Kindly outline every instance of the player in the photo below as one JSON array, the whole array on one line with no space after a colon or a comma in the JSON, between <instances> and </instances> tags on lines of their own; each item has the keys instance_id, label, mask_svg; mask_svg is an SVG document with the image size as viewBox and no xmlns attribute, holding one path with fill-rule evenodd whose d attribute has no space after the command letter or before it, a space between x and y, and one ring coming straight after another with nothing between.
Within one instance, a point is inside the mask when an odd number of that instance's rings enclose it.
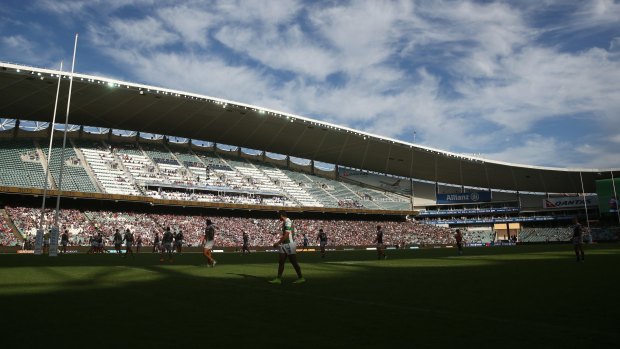
<instances>
[{"instance_id":1,"label":"player","mask_svg":"<svg viewBox=\"0 0 620 349\"><path fill-rule=\"evenodd\" d=\"M574 224L572 240L576 257L577 262L584 260L583 239L583 228L576 217L573 221Z\"/></svg>"},{"instance_id":2,"label":"player","mask_svg":"<svg viewBox=\"0 0 620 349\"><path fill-rule=\"evenodd\" d=\"M65 230L61 236L61 239L62 253L66 254L67 252L67 246L69 242L68 230Z\"/></svg>"},{"instance_id":3,"label":"player","mask_svg":"<svg viewBox=\"0 0 620 349\"><path fill-rule=\"evenodd\" d=\"M287 216L287 212L281 211L279 213L279 219L282 223L282 232L280 238L273 246L280 249L279 258L278 273L277 277L269 282L273 284L281 284L281 280L284 269L284 265L287 257L293 266L297 274L298 279L292 283L302 283L306 281L302 275L301 269L297 261L296 254L296 245L294 241L294 232L292 222Z\"/></svg>"},{"instance_id":4,"label":"player","mask_svg":"<svg viewBox=\"0 0 620 349\"><path fill-rule=\"evenodd\" d=\"M382 258L386 260L387 256L384 250L383 237L383 233L381 225L377 225L376 232L376 237L374 241L376 243L376 247L378 256L378 260Z\"/></svg>"},{"instance_id":5,"label":"player","mask_svg":"<svg viewBox=\"0 0 620 349\"><path fill-rule=\"evenodd\" d=\"M96 236L95 240L96 248L96 252L99 253L103 253L104 251L104 243L103 236L100 231Z\"/></svg>"},{"instance_id":6,"label":"player","mask_svg":"<svg viewBox=\"0 0 620 349\"><path fill-rule=\"evenodd\" d=\"M90 250L86 253L90 254L93 254L97 252L97 248L96 235L94 234L89 237Z\"/></svg>"},{"instance_id":7,"label":"player","mask_svg":"<svg viewBox=\"0 0 620 349\"><path fill-rule=\"evenodd\" d=\"M139 254L143 243L141 235L138 235L136 239L136 254Z\"/></svg>"},{"instance_id":8,"label":"player","mask_svg":"<svg viewBox=\"0 0 620 349\"><path fill-rule=\"evenodd\" d=\"M328 240L327 235L323 230L324 229L319 229L319 232L316 240L319 241L321 256L323 258L325 258L326 253L325 250L326 245Z\"/></svg>"},{"instance_id":9,"label":"player","mask_svg":"<svg viewBox=\"0 0 620 349\"><path fill-rule=\"evenodd\" d=\"M162 237L162 242L163 248L161 251L160 262L164 262L164 258L163 253L167 253L169 262L173 262L173 256L172 258L173 248L173 242L174 236L172 232L170 231L170 227L167 227Z\"/></svg>"},{"instance_id":10,"label":"player","mask_svg":"<svg viewBox=\"0 0 620 349\"><path fill-rule=\"evenodd\" d=\"M182 231L179 230L175 236L174 235L175 245L176 250L179 255L182 253L182 249L183 241L184 237Z\"/></svg>"},{"instance_id":11,"label":"player","mask_svg":"<svg viewBox=\"0 0 620 349\"><path fill-rule=\"evenodd\" d=\"M217 262L212 256L212 250L213 250L216 227L214 223L209 219L206 220L207 225L205 229L204 234L201 239L201 243L203 247L203 254L207 261L207 265L214 268Z\"/></svg>"},{"instance_id":12,"label":"player","mask_svg":"<svg viewBox=\"0 0 620 349\"><path fill-rule=\"evenodd\" d=\"M309 241L306 234L304 233L301 235L303 236L302 240L303 246L302 251L306 251L308 247Z\"/></svg>"},{"instance_id":13,"label":"player","mask_svg":"<svg viewBox=\"0 0 620 349\"><path fill-rule=\"evenodd\" d=\"M134 257L132 248L134 241L134 237L132 233L131 233L129 229L126 229L124 237L123 236L123 241L125 241L126 247L126 251L124 257L125 257L129 254L133 255Z\"/></svg>"},{"instance_id":14,"label":"player","mask_svg":"<svg viewBox=\"0 0 620 349\"><path fill-rule=\"evenodd\" d=\"M153 248L152 253L159 252L157 253L161 252L161 246L160 237L158 232L155 232Z\"/></svg>"},{"instance_id":15,"label":"player","mask_svg":"<svg viewBox=\"0 0 620 349\"><path fill-rule=\"evenodd\" d=\"M459 228L456 231L455 238L457 246L458 251L458 255L462 255L463 251L463 236Z\"/></svg>"},{"instance_id":16,"label":"player","mask_svg":"<svg viewBox=\"0 0 620 349\"><path fill-rule=\"evenodd\" d=\"M120 232L119 233L119 229L116 229L113 239L114 244L116 253L119 254L121 253L121 250L123 238Z\"/></svg>"},{"instance_id":17,"label":"player","mask_svg":"<svg viewBox=\"0 0 620 349\"><path fill-rule=\"evenodd\" d=\"M249 235L244 230L243 235L242 255L245 255L247 251L248 255L250 253L249 246Z\"/></svg>"}]
</instances>

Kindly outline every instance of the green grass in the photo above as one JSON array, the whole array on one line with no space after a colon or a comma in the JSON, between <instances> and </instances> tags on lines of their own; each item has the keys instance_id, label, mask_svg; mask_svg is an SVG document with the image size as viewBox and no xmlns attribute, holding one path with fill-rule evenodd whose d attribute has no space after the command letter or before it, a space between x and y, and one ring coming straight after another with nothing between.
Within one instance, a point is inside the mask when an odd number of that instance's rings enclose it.
<instances>
[{"instance_id":1,"label":"green grass","mask_svg":"<svg viewBox=\"0 0 620 349\"><path fill-rule=\"evenodd\" d=\"M188 254L177 257L174 264L160 263L156 255L146 254L126 259L116 255L68 255L55 257L24 255L0 255L0 324L3 348L56 346L79 347L115 347L119 346L193 348L251 347L332 348L494 347L498 348L565 347L593 348L620 347L620 308L617 295L620 290L620 245L587 246L585 263L576 263L569 245L466 248L464 256L456 256L454 249L388 251L388 260L376 261L374 251L331 252L324 261L315 252L299 254L306 282L297 286L292 266L287 265L282 286L266 283L275 276L277 254L258 253L247 256L236 254L219 254L217 268L205 268L200 254Z\"/></svg>"}]
</instances>

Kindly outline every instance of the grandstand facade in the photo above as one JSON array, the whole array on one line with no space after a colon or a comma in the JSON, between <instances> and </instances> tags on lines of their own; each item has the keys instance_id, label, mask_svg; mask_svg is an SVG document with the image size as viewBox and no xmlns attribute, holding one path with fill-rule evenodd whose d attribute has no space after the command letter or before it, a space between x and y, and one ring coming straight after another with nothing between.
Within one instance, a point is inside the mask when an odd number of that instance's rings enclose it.
<instances>
[{"instance_id":1,"label":"grandstand facade","mask_svg":"<svg viewBox=\"0 0 620 349\"><path fill-rule=\"evenodd\" d=\"M364 215L383 216L395 223L393 245L450 243L449 229L459 227L467 231L466 237L471 243L486 244L518 235L531 242L564 241L570 218L583 215L593 222L600 216L599 206L589 201L596 196L596 181L616 178L620 171L615 169L561 169L518 165L465 156L386 138L286 113L200 95L78 74L74 76L71 118L67 144L62 156L62 127L51 128L56 83L67 84L70 77L59 71L0 63L0 192L6 208L0 212L1 244L17 244L32 235L35 228L36 208L21 204L22 198L42 195L47 163L50 171L47 181L51 194L61 193L62 197L107 202L106 210L71 209L63 213L64 224L83 223L72 228L76 245L84 243L84 236L114 226L130 227L147 235L176 219L179 229L195 229L199 214L162 217L143 213L114 212L112 203L122 201L169 207L265 211L286 210L300 213L351 214L354 220ZM233 244L239 231L269 224L231 222L241 228L228 238ZM341 245L364 245L367 238L341 237ZM328 221L305 223L308 231ZM549 204L551 198L575 198L569 203L569 199ZM268 237L256 238L257 245L267 244ZM616 238L605 230L596 236ZM50 154L49 139L53 130L55 135ZM62 183L59 187L61 164L64 169ZM347 230L335 224L333 231ZM64 109L62 93L59 111Z\"/></svg>"}]
</instances>

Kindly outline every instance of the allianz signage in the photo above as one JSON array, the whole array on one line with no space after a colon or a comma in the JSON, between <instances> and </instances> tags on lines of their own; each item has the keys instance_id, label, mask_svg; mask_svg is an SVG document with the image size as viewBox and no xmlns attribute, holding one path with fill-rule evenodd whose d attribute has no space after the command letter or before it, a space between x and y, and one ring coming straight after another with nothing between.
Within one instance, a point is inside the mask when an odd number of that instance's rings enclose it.
<instances>
[{"instance_id":1,"label":"allianz signage","mask_svg":"<svg viewBox=\"0 0 620 349\"><path fill-rule=\"evenodd\" d=\"M543 199L543 208L551 209L574 208L584 208L584 198L586 206L594 206L598 205L598 196L592 196L582 197L576 196L574 197L563 197Z\"/></svg>"},{"instance_id":2,"label":"allianz signage","mask_svg":"<svg viewBox=\"0 0 620 349\"><path fill-rule=\"evenodd\" d=\"M456 193L450 194L437 194L437 204L442 204L465 203L487 202L491 201L491 196L490 192L482 191L475 192Z\"/></svg>"}]
</instances>

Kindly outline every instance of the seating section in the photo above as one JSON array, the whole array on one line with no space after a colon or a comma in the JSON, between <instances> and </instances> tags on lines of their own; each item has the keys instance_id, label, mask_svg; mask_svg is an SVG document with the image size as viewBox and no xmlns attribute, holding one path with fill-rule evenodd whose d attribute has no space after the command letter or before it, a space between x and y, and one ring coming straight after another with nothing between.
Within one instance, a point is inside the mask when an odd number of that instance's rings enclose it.
<instances>
[{"instance_id":1,"label":"seating section","mask_svg":"<svg viewBox=\"0 0 620 349\"><path fill-rule=\"evenodd\" d=\"M32 140L24 139L0 140L0 185L37 188L43 188L45 176L45 172L39 155Z\"/></svg>"},{"instance_id":2,"label":"seating section","mask_svg":"<svg viewBox=\"0 0 620 349\"><path fill-rule=\"evenodd\" d=\"M86 245L88 242L88 236L94 232L94 227L91 223L79 210L73 209L61 209L59 212L59 226L61 231L68 230L71 245ZM6 206L5 209L8 215L20 232L26 239L33 240L36 235L36 231L39 226L41 212L40 208L31 208L15 206ZM54 221L55 211L50 209L46 209L43 222L44 228L46 229L51 227Z\"/></svg>"},{"instance_id":3,"label":"seating section","mask_svg":"<svg viewBox=\"0 0 620 349\"><path fill-rule=\"evenodd\" d=\"M491 230L471 230L463 229L463 239L466 244L489 244L495 241L495 233Z\"/></svg>"},{"instance_id":4,"label":"seating section","mask_svg":"<svg viewBox=\"0 0 620 349\"><path fill-rule=\"evenodd\" d=\"M523 227L518 237L520 242L547 242L570 241L572 237L572 227Z\"/></svg>"},{"instance_id":5,"label":"seating section","mask_svg":"<svg viewBox=\"0 0 620 349\"><path fill-rule=\"evenodd\" d=\"M132 142L106 144L105 142L76 139L70 139L65 152L65 171L63 175L63 190L93 192L101 191L111 194L146 196L164 199L284 206L331 207L399 210L410 209L409 200L398 195L335 180L297 172L271 164L237 157L232 154L221 154L206 150L198 150L172 144L146 142L142 143ZM0 169L0 184L33 187L44 179L43 166L39 154L47 155L47 149L37 149L34 142L26 140L0 142L0 162L8 165ZM59 181L60 159L60 140L55 140L50 167L53 180L52 187Z\"/></svg>"},{"instance_id":6,"label":"seating section","mask_svg":"<svg viewBox=\"0 0 620 349\"><path fill-rule=\"evenodd\" d=\"M96 142L75 142L81 152L101 185L103 190L107 193L111 194L132 195L142 195L135 186L132 180L126 172L119 158L112 152L104 147L103 144Z\"/></svg>"},{"instance_id":7,"label":"seating section","mask_svg":"<svg viewBox=\"0 0 620 349\"><path fill-rule=\"evenodd\" d=\"M144 182L165 183L171 184L166 174L161 173L155 163L147 156L143 152L136 144L124 144L121 146L114 146L113 151L120 160L125 168L126 168L137 185L143 185Z\"/></svg>"},{"instance_id":8,"label":"seating section","mask_svg":"<svg viewBox=\"0 0 620 349\"><path fill-rule=\"evenodd\" d=\"M92 232L101 232L107 245L113 245L113 236L117 228L123 234L127 228L133 233L135 237L141 236L144 245L149 245L153 243L153 236L154 232L160 231L161 227L147 214L143 213L128 212L108 211L104 210L102 211L85 211L84 214L92 224L93 228Z\"/></svg>"},{"instance_id":9,"label":"seating section","mask_svg":"<svg viewBox=\"0 0 620 349\"><path fill-rule=\"evenodd\" d=\"M112 237L116 229L122 232L127 229L142 237L144 245L152 245L155 232L162 234L165 227L170 227L173 232L183 231L187 246L199 246L201 237L204 233L205 217L194 215L157 214L103 210L87 210L83 212L72 209L62 209L60 215L61 230L69 229L70 245L88 246L90 237L99 232L104 236L105 245L109 247L112 243ZM453 235L451 229L427 225L413 221L378 221L297 219L293 221L296 233L295 238L300 244L305 233L311 244L316 246L316 237L320 228L328 234L328 246L362 246L373 245L377 225L382 225L384 232L384 242L388 245L428 245L453 243ZM243 231L248 232L250 236L250 245L258 247L267 247L272 246L280 229L280 222L272 218L209 216L217 226L216 245L222 247L236 247L241 245ZM18 229L24 232L27 239L33 241L36 232L40 210L34 208L16 207L7 207L7 212ZM45 216L46 226L52 223L54 211L48 210Z\"/></svg>"},{"instance_id":10,"label":"seating section","mask_svg":"<svg viewBox=\"0 0 620 349\"><path fill-rule=\"evenodd\" d=\"M64 169L61 187L62 190L85 192L99 192L85 169L75 150L68 141L64 154ZM56 184L59 184L62 153L62 141L55 139L52 148L52 155L49 164L51 173ZM45 156L49 158L48 149L42 149Z\"/></svg>"},{"instance_id":11,"label":"seating section","mask_svg":"<svg viewBox=\"0 0 620 349\"><path fill-rule=\"evenodd\" d=\"M192 171L190 171L184 166L180 164L173 154L163 147L156 145L141 145L141 147L145 153L155 165L161 174L165 177L167 182L175 184L186 184L190 185L194 184Z\"/></svg>"}]
</instances>

